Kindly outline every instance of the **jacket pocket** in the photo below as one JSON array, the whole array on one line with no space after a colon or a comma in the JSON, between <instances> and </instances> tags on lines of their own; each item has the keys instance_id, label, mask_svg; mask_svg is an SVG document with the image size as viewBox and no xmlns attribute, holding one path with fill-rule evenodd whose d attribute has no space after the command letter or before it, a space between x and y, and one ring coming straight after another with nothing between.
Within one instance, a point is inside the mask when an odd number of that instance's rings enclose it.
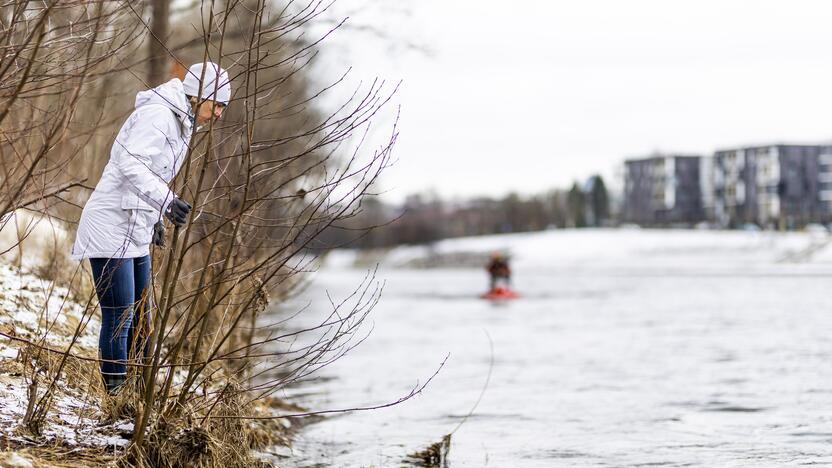
<instances>
[{"instance_id":1,"label":"jacket pocket","mask_svg":"<svg viewBox=\"0 0 832 468\"><path fill-rule=\"evenodd\" d=\"M152 227L159 215L159 211L139 198L136 194L130 193L123 196L121 202L121 207L125 212L127 220L127 233L129 238L136 244L141 245L149 243L152 237Z\"/></svg>"},{"instance_id":2,"label":"jacket pocket","mask_svg":"<svg viewBox=\"0 0 832 468\"><path fill-rule=\"evenodd\" d=\"M121 200L121 208L127 210L134 210L153 211L158 212L158 210L139 198L137 194L131 193L123 196Z\"/></svg>"},{"instance_id":3,"label":"jacket pocket","mask_svg":"<svg viewBox=\"0 0 832 468\"><path fill-rule=\"evenodd\" d=\"M163 153L154 158L151 164L151 169L153 173L167 183L171 182L175 175L177 162L183 155L186 147L181 140L175 140L169 137L167 147Z\"/></svg>"}]
</instances>

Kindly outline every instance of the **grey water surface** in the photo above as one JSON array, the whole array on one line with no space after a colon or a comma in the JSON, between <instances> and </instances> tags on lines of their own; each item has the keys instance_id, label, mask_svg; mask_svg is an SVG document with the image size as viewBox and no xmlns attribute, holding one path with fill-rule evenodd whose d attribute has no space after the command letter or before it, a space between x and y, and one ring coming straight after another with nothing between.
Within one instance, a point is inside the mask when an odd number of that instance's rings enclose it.
<instances>
[{"instance_id":1,"label":"grey water surface","mask_svg":"<svg viewBox=\"0 0 832 468\"><path fill-rule=\"evenodd\" d=\"M455 428L476 402L494 360L490 382L475 413L453 434L449 467L589 467L684 466L733 467L832 466L832 276L816 269L805 275L776 265L751 271L724 269L714 272L698 268L543 268L517 273L514 284L523 297L500 305L477 298L487 284L484 272L468 269L379 271L377 278L386 282L382 298L363 324L367 339L343 358L319 371L315 378L283 394L313 409L336 409L393 402L432 375L448 354L447 363L421 395L390 408L332 416L305 428L296 439L295 454L280 465L288 467L400 467L406 454L425 448ZM311 287L291 305L308 308L294 320L310 325L332 309L326 293L337 303L357 287L368 273L364 270L321 270Z\"/></svg>"}]
</instances>

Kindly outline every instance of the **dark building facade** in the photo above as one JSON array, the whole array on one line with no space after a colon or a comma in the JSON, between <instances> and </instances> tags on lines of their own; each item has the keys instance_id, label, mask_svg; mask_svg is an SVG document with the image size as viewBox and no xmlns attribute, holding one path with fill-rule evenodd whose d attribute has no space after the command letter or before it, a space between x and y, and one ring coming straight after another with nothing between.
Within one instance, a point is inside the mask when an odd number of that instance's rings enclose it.
<instances>
[{"instance_id":1,"label":"dark building facade","mask_svg":"<svg viewBox=\"0 0 832 468\"><path fill-rule=\"evenodd\" d=\"M820 222L828 223L832 222L832 146L822 146L819 153L818 162L818 196L821 214Z\"/></svg>"},{"instance_id":2,"label":"dark building facade","mask_svg":"<svg viewBox=\"0 0 832 468\"><path fill-rule=\"evenodd\" d=\"M768 226L786 228L798 227L823 218L823 208L820 198L820 157L823 147L816 145L770 145L721 150L715 153L712 166L714 221L725 227L735 227L750 223Z\"/></svg>"},{"instance_id":3,"label":"dark building facade","mask_svg":"<svg viewBox=\"0 0 832 468\"><path fill-rule=\"evenodd\" d=\"M700 178L701 157L682 155L655 155L647 158L627 160L625 164L623 217L624 221L644 225L664 225L686 223L694 223L704 219Z\"/></svg>"}]
</instances>

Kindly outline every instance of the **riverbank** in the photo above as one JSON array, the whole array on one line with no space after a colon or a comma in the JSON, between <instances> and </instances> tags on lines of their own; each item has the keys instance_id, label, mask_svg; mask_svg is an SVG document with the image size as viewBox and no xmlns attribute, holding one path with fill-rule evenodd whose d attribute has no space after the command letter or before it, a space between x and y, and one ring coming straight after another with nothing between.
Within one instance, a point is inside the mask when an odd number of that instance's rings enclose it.
<instances>
[{"instance_id":1,"label":"riverbank","mask_svg":"<svg viewBox=\"0 0 832 468\"><path fill-rule=\"evenodd\" d=\"M613 228L607 229L565 229L447 239L424 246L400 246L387 249L353 250L343 249L332 252L327 258L327 267L335 269L366 268L381 264L386 268L403 269L449 268L454 269L481 269L492 252L499 251L511 256L513 266L519 271L546 270L555 264L572 268L592 267L596 265L630 269L635 267L652 268L679 265L703 265L715 268L733 268L740 266L751 268L793 264L824 266L832 265L832 237L827 231L795 232Z\"/></svg>"},{"instance_id":2,"label":"riverbank","mask_svg":"<svg viewBox=\"0 0 832 468\"><path fill-rule=\"evenodd\" d=\"M95 305L78 298L71 290L24 270L0 262L0 395L0 466L63 466L72 467L107 466L117 461L125 452L133 432L133 424L128 395L110 398L103 389L96 359L100 324ZM291 418L245 420L240 425L242 434L234 434L235 440L244 442L248 455L252 461L266 466L285 452L299 423ZM277 414L303 412L301 408L274 398L263 398L239 410L239 416L271 417ZM193 447L193 451L210 451L226 434L208 431L209 438ZM192 432L184 428L174 428L169 431L173 443ZM72 355L62 364L64 352L68 349ZM54 384L51 377L57 374Z\"/></svg>"}]
</instances>

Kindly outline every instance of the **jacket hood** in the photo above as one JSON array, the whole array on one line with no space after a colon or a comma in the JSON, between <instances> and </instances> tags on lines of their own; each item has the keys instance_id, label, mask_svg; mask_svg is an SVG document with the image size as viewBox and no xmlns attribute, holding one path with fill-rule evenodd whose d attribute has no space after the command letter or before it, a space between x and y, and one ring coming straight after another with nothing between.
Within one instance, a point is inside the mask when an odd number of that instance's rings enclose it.
<instances>
[{"instance_id":1,"label":"jacket hood","mask_svg":"<svg viewBox=\"0 0 832 468\"><path fill-rule=\"evenodd\" d=\"M182 82L179 79L175 78L154 88L139 92L136 97L135 104L136 109L146 105L155 104L163 105L172 110L183 124L187 130L191 130L193 119L191 107L185 94Z\"/></svg>"}]
</instances>

